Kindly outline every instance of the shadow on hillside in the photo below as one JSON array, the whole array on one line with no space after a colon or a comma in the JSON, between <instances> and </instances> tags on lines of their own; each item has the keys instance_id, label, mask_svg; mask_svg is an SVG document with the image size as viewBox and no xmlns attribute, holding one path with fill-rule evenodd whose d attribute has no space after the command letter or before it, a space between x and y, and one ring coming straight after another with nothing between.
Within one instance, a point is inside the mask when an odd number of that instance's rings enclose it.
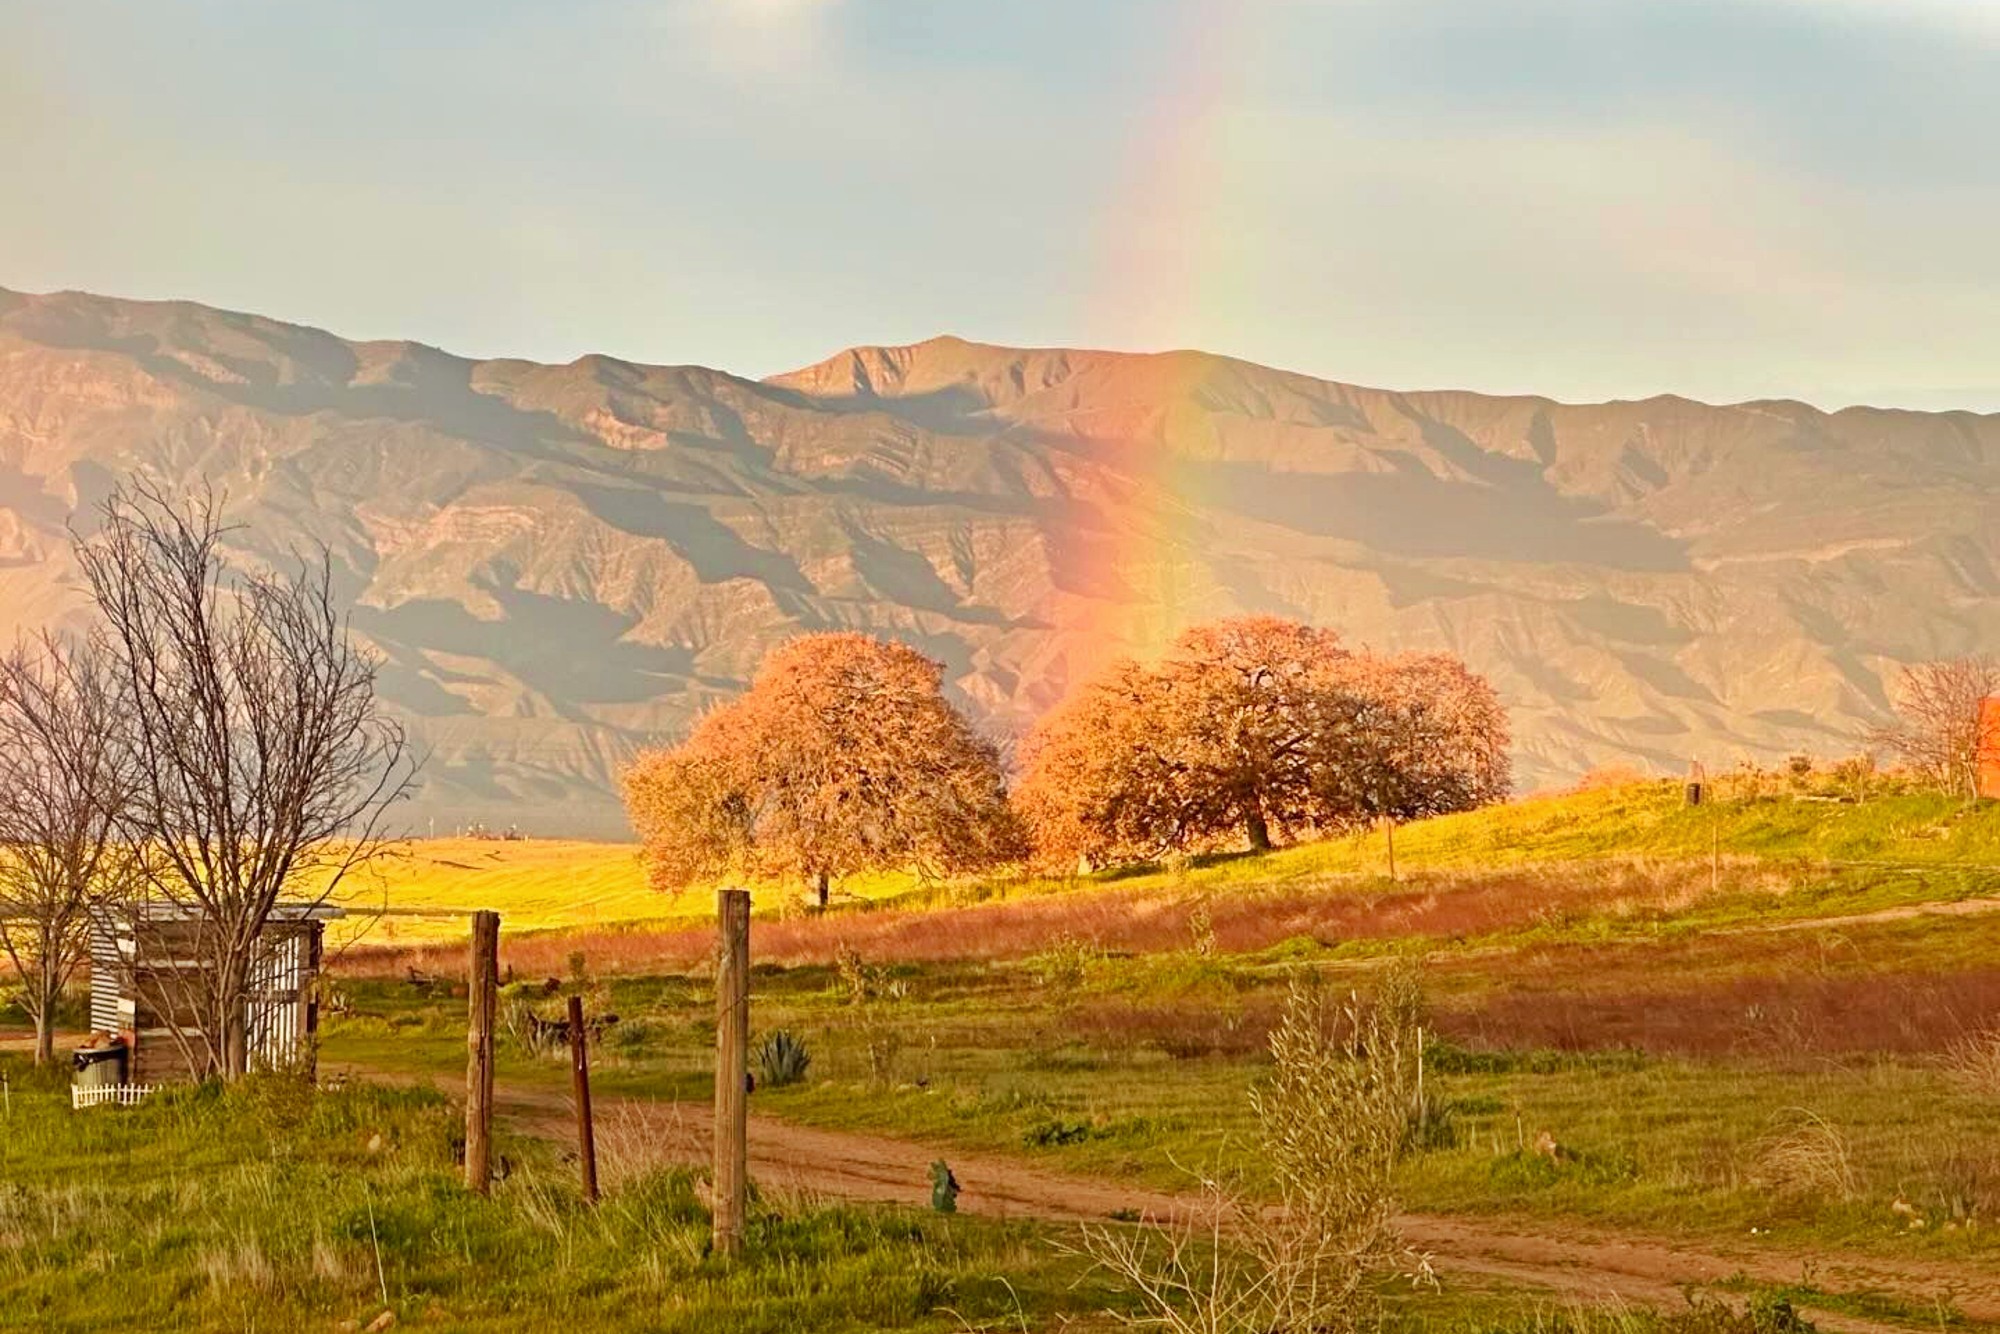
<instances>
[{"instance_id":1,"label":"shadow on hillside","mask_svg":"<svg viewBox=\"0 0 2000 1334\"><path fill-rule=\"evenodd\" d=\"M1006 423L989 416L990 406L982 395L965 386L951 386L921 394L882 396L870 391L848 395L814 395L785 386L766 383L761 386L770 396L785 404L803 410L839 415L886 414L937 434L955 436L992 436L1008 428Z\"/></svg>"},{"instance_id":2,"label":"shadow on hillside","mask_svg":"<svg viewBox=\"0 0 2000 1334\"><path fill-rule=\"evenodd\" d=\"M715 583L737 578L751 578L773 589L808 595L815 590L794 560L783 553L753 545L698 505L672 503L653 491L578 483L568 488L597 519L629 535L663 541L690 564L703 583Z\"/></svg>"},{"instance_id":3,"label":"shadow on hillside","mask_svg":"<svg viewBox=\"0 0 2000 1334\"><path fill-rule=\"evenodd\" d=\"M591 719L564 706L569 703L610 704L649 702L678 688L694 668L691 650L639 644L621 639L631 622L609 608L512 589L492 591L505 612L501 620L478 620L459 604L430 600L407 602L389 610L358 606L352 615L356 628L392 647L440 652L504 664L504 670L550 700L556 709L577 722Z\"/></svg>"},{"instance_id":4,"label":"shadow on hillside","mask_svg":"<svg viewBox=\"0 0 2000 1334\"><path fill-rule=\"evenodd\" d=\"M1685 544L1641 524L1614 516L1600 507L1556 493L1531 463L1481 468L1487 475L1474 483L1441 479L1406 453L1380 455L1397 469L1391 473L1275 474L1265 467L1230 463L1182 463L1178 469L1185 490L1239 515L1316 536L1351 540L1395 556L1473 559L1530 563L1585 563L1638 572L1681 572L1692 568Z\"/></svg>"}]
</instances>

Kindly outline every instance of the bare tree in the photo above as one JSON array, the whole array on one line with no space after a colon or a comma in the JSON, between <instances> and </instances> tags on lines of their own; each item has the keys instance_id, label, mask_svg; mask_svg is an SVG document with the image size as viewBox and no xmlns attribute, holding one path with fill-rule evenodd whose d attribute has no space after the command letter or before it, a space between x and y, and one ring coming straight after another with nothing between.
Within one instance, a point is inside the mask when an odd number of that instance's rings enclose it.
<instances>
[{"instance_id":1,"label":"bare tree","mask_svg":"<svg viewBox=\"0 0 2000 1334\"><path fill-rule=\"evenodd\" d=\"M0 662L0 846L0 944L22 980L24 1006L36 1028L35 1062L40 1065L52 1059L55 1013L62 992L88 954L89 930L94 909L124 893L136 870L132 847L118 827L133 779L129 753L117 742L121 715L119 682L108 644L98 637L72 642L47 633L22 642Z\"/></svg>"},{"instance_id":2,"label":"bare tree","mask_svg":"<svg viewBox=\"0 0 2000 1334\"><path fill-rule=\"evenodd\" d=\"M1988 748L1981 721L1983 701L2000 693L2000 660L1982 654L1920 663L1904 669L1895 694L1896 721L1874 733L1873 741L1897 753L1918 778L1940 792L1976 798L1982 753Z\"/></svg>"},{"instance_id":3,"label":"bare tree","mask_svg":"<svg viewBox=\"0 0 2000 1334\"><path fill-rule=\"evenodd\" d=\"M414 769L401 728L377 710L375 657L352 643L334 592L330 557L323 549L288 572L233 572L223 558L219 499L207 490L179 505L150 483L115 490L102 506L100 533L77 544L80 562L108 629L125 691L135 782L122 824L133 845L146 849L144 891L167 906L181 944L200 966L166 971L182 994L155 999L177 1016L172 1026L193 1069L234 1079L247 1070L246 995L261 932L280 900L323 901L347 874L382 849L382 823L390 805L408 792Z\"/></svg>"}]
</instances>

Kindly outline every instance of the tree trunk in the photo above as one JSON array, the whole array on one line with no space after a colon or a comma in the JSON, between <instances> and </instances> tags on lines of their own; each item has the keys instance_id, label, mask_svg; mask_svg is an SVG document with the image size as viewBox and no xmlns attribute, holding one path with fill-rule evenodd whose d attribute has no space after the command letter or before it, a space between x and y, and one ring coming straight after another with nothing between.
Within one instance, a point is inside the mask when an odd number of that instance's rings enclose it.
<instances>
[{"instance_id":1,"label":"tree trunk","mask_svg":"<svg viewBox=\"0 0 2000 1334\"><path fill-rule=\"evenodd\" d=\"M54 1006L45 1002L36 1018L36 1038L33 1063L38 1067L46 1066L52 1062L54 1054Z\"/></svg>"},{"instance_id":2,"label":"tree trunk","mask_svg":"<svg viewBox=\"0 0 2000 1334\"><path fill-rule=\"evenodd\" d=\"M246 1000L248 961L231 958L219 969L221 1014L219 1027L221 1075L226 1082L235 1082L248 1072Z\"/></svg>"},{"instance_id":3,"label":"tree trunk","mask_svg":"<svg viewBox=\"0 0 2000 1334\"><path fill-rule=\"evenodd\" d=\"M229 1082L237 1081L247 1073L247 1036L245 1018L239 997L225 1020L224 1079Z\"/></svg>"},{"instance_id":4,"label":"tree trunk","mask_svg":"<svg viewBox=\"0 0 2000 1334\"><path fill-rule=\"evenodd\" d=\"M830 893L830 879L828 871L822 870L817 874L816 886L818 906L822 909L829 907Z\"/></svg>"},{"instance_id":5,"label":"tree trunk","mask_svg":"<svg viewBox=\"0 0 2000 1334\"><path fill-rule=\"evenodd\" d=\"M1252 804L1245 817L1245 827L1251 850L1255 852L1269 851L1272 845L1268 825L1260 804Z\"/></svg>"}]
</instances>

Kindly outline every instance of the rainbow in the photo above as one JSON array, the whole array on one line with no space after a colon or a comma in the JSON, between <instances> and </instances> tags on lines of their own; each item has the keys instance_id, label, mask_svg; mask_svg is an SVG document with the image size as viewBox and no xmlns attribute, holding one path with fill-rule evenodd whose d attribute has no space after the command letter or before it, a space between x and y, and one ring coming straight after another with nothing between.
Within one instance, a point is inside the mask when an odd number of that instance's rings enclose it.
<instances>
[{"instance_id":1,"label":"rainbow","mask_svg":"<svg viewBox=\"0 0 2000 1334\"><path fill-rule=\"evenodd\" d=\"M1255 248L1243 243L1231 176L1236 164L1251 159L1237 139L1247 133L1231 113L1241 102L1274 27L1268 20L1275 0L1174 0L1161 6L1170 49L1159 93L1096 226L1093 243L1098 279L1085 326L1107 332L1114 346L1135 346L1152 331L1200 329L1254 278ZM1132 378L1123 397L1134 410L1084 425L1100 457L1129 482L1127 494L1104 497L1098 526L1074 533L1067 549L1070 594L1053 616L1074 683L1123 653L1156 653L1190 622L1220 613L1228 605L1200 554L1202 535L1186 467L1168 446L1170 434L1185 443L1196 421L1175 422L1173 404L1186 402L1211 363L1170 352L1124 362L1118 374Z\"/></svg>"}]
</instances>

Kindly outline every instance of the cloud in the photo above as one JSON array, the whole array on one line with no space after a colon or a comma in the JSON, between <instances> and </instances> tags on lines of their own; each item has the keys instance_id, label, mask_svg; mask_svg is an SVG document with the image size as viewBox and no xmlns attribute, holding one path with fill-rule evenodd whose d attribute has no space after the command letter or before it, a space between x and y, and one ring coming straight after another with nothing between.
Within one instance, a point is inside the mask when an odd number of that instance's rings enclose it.
<instances>
[{"instance_id":1,"label":"cloud","mask_svg":"<svg viewBox=\"0 0 2000 1334\"><path fill-rule=\"evenodd\" d=\"M742 76L792 74L825 57L831 38L831 19L841 0L671 0L660 12L660 23L673 39L691 43L707 60L725 72Z\"/></svg>"}]
</instances>

